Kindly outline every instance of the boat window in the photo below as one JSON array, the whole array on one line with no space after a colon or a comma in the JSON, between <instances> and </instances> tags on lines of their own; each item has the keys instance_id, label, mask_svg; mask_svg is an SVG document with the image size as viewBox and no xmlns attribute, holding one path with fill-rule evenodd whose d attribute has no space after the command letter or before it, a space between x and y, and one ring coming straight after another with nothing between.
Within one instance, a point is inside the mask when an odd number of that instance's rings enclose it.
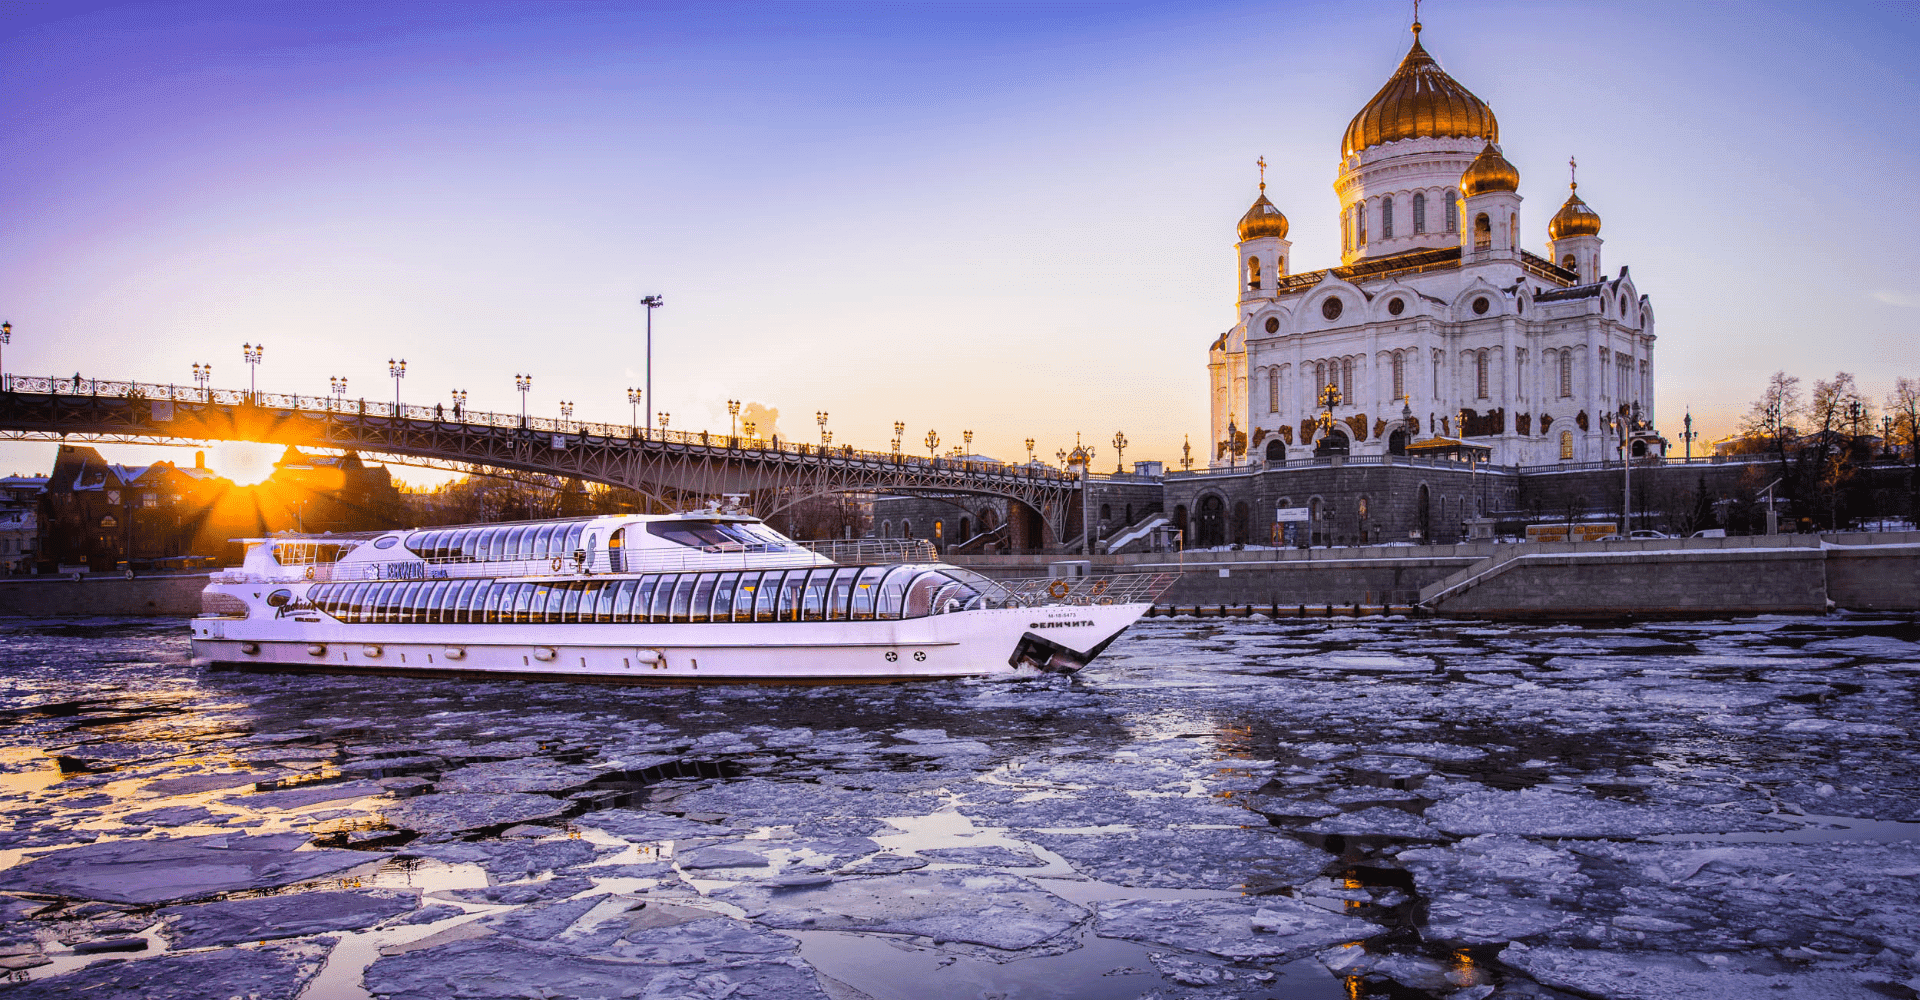
<instances>
[{"instance_id":1,"label":"boat window","mask_svg":"<svg viewBox=\"0 0 1920 1000\"><path fill-rule=\"evenodd\" d=\"M503 623L526 623L530 620L529 611L534 594L535 586L531 584L520 583L511 585L510 593L503 597L500 618Z\"/></svg>"},{"instance_id":2,"label":"boat window","mask_svg":"<svg viewBox=\"0 0 1920 1000\"><path fill-rule=\"evenodd\" d=\"M785 551L796 548L791 541L761 524L743 522L676 519L648 522L646 526L648 533L680 545L711 552L744 552Z\"/></svg>"},{"instance_id":3,"label":"boat window","mask_svg":"<svg viewBox=\"0 0 1920 1000\"><path fill-rule=\"evenodd\" d=\"M668 612L674 587L678 577L672 574L663 574L657 578L655 589L649 604L649 620L655 622L665 622L670 620Z\"/></svg>"},{"instance_id":4,"label":"boat window","mask_svg":"<svg viewBox=\"0 0 1920 1000\"><path fill-rule=\"evenodd\" d=\"M477 581L469 579L454 582L449 589L441 620L445 623L463 623L467 621L468 601Z\"/></svg>"},{"instance_id":5,"label":"boat window","mask_svg":"<svg viewBox=\"0 0 1920 1000\"><path fill-rule=\"evenodd\" d=\"M612 573L624 573L623 547L626 528L622 527L611 532L608 539L609 555L609 568Z\"/></svg>"},{"instance_id":6,"label":"boat window","mask_svg":"<svg viewBox=\"0 0 1920 1000\"><path fill-rule=\"evenodd\" d=\"M677 580L672 598L671 611L671 621L676 622L685 622L689 620L689 608L693 591L699 574L681 574Z\"/></svg>"},{"instance_id":7,"label":"boat window","mask_svg":"<svg viewBox=\"0 0 1920 1000\"><path fill-rule=\"evenodd\" d=\"M539 560L548 558L550 554L550 543L557 530L561 530L558 525L544 524L530 532L531 542L530 559Z\"/></svg>"},{"instance_id":8,"label":"boat window","mask_svg":"<svg viewBox=\"0 0 1920 1000\"><path fill-rule=\"evenodd\" d=\"M512 586L496 581L489 584L484 601L481 619L484 623L498 623L510 620L512 605Z\"/></svg>"},{"instance_id":9,"label":"boat window","mask_svg":"<svg viewBox=\"0 0 1920 1000\"><path fill-rule=\"evenodd\" d=\"M855 620L869 620L875 617L875 611L879 583L889 568L884 566L872 566L861 569L851 592L850 611L851 617Z\"/></svg>"},{"instance_id":10,"label":"boat window","mask_svg":"<svg viewBox=\"0 0 1920 1000\"><path fill-rule=\"evenodd\" d=\"M487 581L473 595L469 615L469 621L475 623L486 623L497 621L498 606L502 585L494 581Z\"/></svg>"},{"instance_id":11,"label":"boat window","mask_svg":"<svg viewBox=\"0 0 1920 1000\"><path fill-rule=\"evenodd\" d=\"M441 604L450 585L448 581L437 581L420 586L424 592L412 620L417 623L437 624L443 620L440 615Z\"/></svg>"},{"instance_id":12,"label":"boat window","mask_svg":"<svg viewBox=\"0 0 1920 1000\"><path fill-rule=\"evenodd\" d=\"M907 585L919 570L915 567L907 566L896 566L890 568L878 587L878 607L876 617L883 619L896 619L901 618Z\"/></svg>"},{"instance_id":13,"label":"boat window","mask_svg":"<svg viewBox=\"0 0 1920 1000\"><path fill-rule=\"evenodd\" d=\"M565 595L561 608L561 615L559 620L569 623L577 623L579 619L579 611L581 606L584 586L582 582L577 581L564 585Z\"/></svg>"},{"instance_id":14,"label":"boat window","mask_svg":"<svg viewBox=\"0 0 1920 1000\"><path fill-rule=\"evenodd\" d=\"M821 568L812 570L806 580L802 606L802 619L809 621L819 621L825 618L829 585L834 571L830 568Z\"/></svg>"},{"instance_id":15,"label":"boat window","mask_svg":"<svg viewBox=\"0 0 1920 1000\"><path fill-rule=\"evenodd\" d=\"M564 582L545 585L542 589L545 597L545 606L543 610L537 603L534 610L534 620L549 624L561 622L567 593L569 588Z\"/></svg>"},{"instance_id":16,"label":"boat window","mask_svg":"<svg viewBox=\"0 0 1920 1000\"><path fill-rule=\"evenodd\" d=\"M504 532L500 529L476 529L471 544L475 561L483 562L498 561L503 544Z\"/></svg>"},{"instance_id":17,"label":"boat window","mask_svg":"<svg viewBox=\"0 0 1920 1000\"><path fill-rule=\"evenodd\" d=\"M432 584L416 582L405 585L407 594L400 619L401 623L424 623L427 619L427 612L431 594Z\"/></svg>"},{"instance_id":18,"label":"boat window","mask_svg":"<svg viewBox=\"0 0 1920 1000\"><path fill-rule=\"evenodd\" d=\"M703 573L698 576L689 610L689 620L696 622L704 622L708 620L713 598L713 593L717 579L713 573Z\"/></svg>"},{"instance_id":19,"label":"boat window","mask_svg":"<svg viewBox=\"0 0 1920 1000\"><path fill-rule=\"evenodd\" d=\"M807 574L807 570L790 570L784 576L781 583L777 615L779 621L799 621Z\"/></svg>"},{"instance_id":20,"label":"boat window","mask_svg":"<svg viewBox=\"0 0 1920 1000\"><path fill-rule=\"evenodd\" d=\"M356 584L346 588L346 593L341 601L339 609L334 616L344 622L356 622L360 620L359 615L360 603L368 587L368 584Z\"/></svg>"},{"instance_id":21,"label":"boat window","mask_svg":"<svg viewBox=\"0 0 1920 1000\"><path fill-rule=\"evenodd\" d=\"M586 527L586 522L577 522L566 528L564 542L557 541L560 532L556 531L556 549L551 555L558 556L571 561L575 552L581 548L581 540L583 532Z\"/></svg>"},{"instance_id":22,"label":"boat window","mask_svg":"<svg viewBox=\"0 0 1920 1000\"><path fill-rule=\"evenodd\" d=\"M617 588L608 588L613 595L612 605L609 612L606 604L602 603L601 621L626 622L631 620L634 595L640 581L630 578L618 581Z\"/></svg>"},{"instance_id":23,"label":"boat window","mask_svg":"<svg viewBox=\"0 0 1920 1000\"><path fill-rule=\"evenodd\" d=\"M382 620L388 623L400 623L406 621L405 611L409 588L407 583L396 583L391 588L384 600L386 607Z\"/></svg>"},{"instance_id":24,"label":"boat window","mask_svg":"<svg viewBox=\"0 0 1920 1000\"><path fill-rule=\"evenodd\" d=\"M754 598L759 586L760 572L755 572L741 573L735 586L733 602L733 620L737 622L751 622L754 618Z\"/></svg>"},{"instance_id":25,"label":"boat window","mask_svg":"<svg viewBox=\"0 0 1920 1000\"><path fill-rule=\"evenodd\" d=\"M754 607L754 621L776 621L778 595L780 591L780 581L783 575L782 571L768 571L763 574L758 582Z\"/></svg>"},{"instance_id":26,"label":"boat window","mask_svg":"<svg viewBox=\"0 0 1920 1000\"><path fill-rule=\"evenodd\" d=\"M859 572L858 568L841 568L834 571L832 582L829 588L829 606L827 614L830 620L841 621L848 620L850 594Z\"/></svg>"},{"instance_id":27,"label":"boat window","mask_svg":"<svg viewBox=\"0 0 1920 1000\"><path fill-rule=\"evenodd\" d=\"M427 545L428 549L423 555L426 559L438 561L444 560L447 555L447 546L452 532L445 530L437 530L429 534Z\"/></svg>"},{"instance_id":28,"label":"boat window","mask_svg":"<svg viewBox=\"0 0 1920 1000\"><path fill-rule=\"evenodd\" d=\"M594 585L594 607L590 620L583 607L582 618L599 623L613 622L613 607L622 581L608 580Z\"/></svg>"},{"instance_id":29,"label":"boat window","mask_svg":"<svg viewBox=\"0 0 1920 1000\"><path fill-rule=\"evenodd\" d=\"M630 621L639 622L646 622L650 620L651 608L651 602L659 580L658 576L647 576L641 578L641 582L634 599Z\"/></svg>"},{"instance_id":30,"label":"boat window","mask_svg":"<svg viewBox=\"0 0 1920 1000\"><path fill-rule=\"evenodd\" d=\"M522 540L529 529L523 526L516 526L506 531L503 538L498 541L499 552L495 559L502 561L517 561L523 558L521 551Z\"/></svg>"},{"instance_id":31,"label":"boat window","mask_svg":"<svg viewBox=\"0 0 1920 1000\"><path fill-rule=\"evenodd\" d=\"M466 544L471 534L471 529L462 529L450 532L448 537L444 543L446 558L452 562L469 562Z\"/></svg>"},{"instance_id":32,"label":"boat window","mask_svg":"<svg viewBox=\"0 0 1920 1000\"><path fill-rule=\"evenodd\" d=\"M389 598L395 585L387 581L376 585L369 597L366 620L371 623L383 623L389 620L386 616L389 605Z\"/></svg>"},{"instance_id":33,"label":"boat window","mask_svg":"<svg viewBox=\"0 0 1920 1000\"><path fill-rule=\"evenodd\" d=\"M713 598L711 620L715 622L727 622L732 620L733 600L737 589L740 573L726 573L719 576L713 592Z\"/></svg>"}]
</instances>

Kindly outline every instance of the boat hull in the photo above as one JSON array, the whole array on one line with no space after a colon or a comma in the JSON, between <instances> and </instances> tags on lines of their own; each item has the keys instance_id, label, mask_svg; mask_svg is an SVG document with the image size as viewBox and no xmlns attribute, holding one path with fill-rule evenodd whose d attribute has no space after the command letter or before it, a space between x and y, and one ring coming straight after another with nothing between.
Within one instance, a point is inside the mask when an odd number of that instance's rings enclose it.
<instances>
[{"instance_id":1,"label":"boat hull","mask_svg":"<svg viewBox=\"0 0 1920 1000\"><path fill-rule=\"evenodd\" d=\"M217 666L315 671L485 675L666 684L766 682L779 683L885 682L1009 674L1026 667L1070 673L1092 659L1149 608L1145 603L982 609L904 620L734 623L420 624L347 624L313 613L251 618L203 617L193 621L192 651L196 661Z\"/></svg>"}]
</instances>

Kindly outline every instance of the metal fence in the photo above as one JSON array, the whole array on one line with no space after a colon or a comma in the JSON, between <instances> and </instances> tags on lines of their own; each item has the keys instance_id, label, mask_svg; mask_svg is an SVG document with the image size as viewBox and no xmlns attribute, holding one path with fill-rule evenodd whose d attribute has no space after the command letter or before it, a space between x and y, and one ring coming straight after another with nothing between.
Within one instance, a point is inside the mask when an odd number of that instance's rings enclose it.
<instances>
[{"instance_id":1,"label":"metal fence","mask_svg":"<svg viewBox=\"0 0 1920 1000\"><path fill-rule=\"evenodd\" d=\"M1035 607L1055 605L1103 605L1151 603L1178 581L1178 573L1142 573L1070 578L1021 578L993 581L1001 591L989 596L989 603L1003 607Z\"/></svg>"}]
</instances>

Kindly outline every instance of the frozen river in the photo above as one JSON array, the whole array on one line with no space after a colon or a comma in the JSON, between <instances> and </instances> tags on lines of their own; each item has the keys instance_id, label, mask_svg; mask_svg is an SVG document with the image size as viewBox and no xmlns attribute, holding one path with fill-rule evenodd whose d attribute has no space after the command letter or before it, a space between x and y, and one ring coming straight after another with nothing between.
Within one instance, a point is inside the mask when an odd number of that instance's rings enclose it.
<instances>
[{"instance_id":1,"label":"frozen river","mask_svg":"<svg viewBox=\"0 0 1920 1000\"><path fill-rule=\"evenodd\" d=\"M848 688L647 688L212 672L191 668L178 625L104 621L0 623L0 997L285 998L1054 998L1915 997L1920 984L1920 625L1911 619L1788 618L1603 627L1388 621L1143 621L1081 676Z\"/></svg>"}]
</instances>

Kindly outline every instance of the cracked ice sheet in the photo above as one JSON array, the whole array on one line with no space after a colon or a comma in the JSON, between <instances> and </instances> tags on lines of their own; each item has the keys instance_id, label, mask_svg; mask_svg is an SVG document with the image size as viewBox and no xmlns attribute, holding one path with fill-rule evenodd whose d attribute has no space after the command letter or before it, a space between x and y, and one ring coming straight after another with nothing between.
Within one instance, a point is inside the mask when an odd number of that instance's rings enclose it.
<instances>
[{"instance_id":1,"label":"cracked ice sheet","mask_svg":"<svg viewBox=\"0 0 1920 1000\"><path fill-rule=\"evenodd\" d=\"M1297 885L1316 877L1332 860L1328 854L1269 828L1242 829L1192 829L1100 834L1039 833L1022 830L1020 837L1064 857L1075 870L1097 880L1135 888L1196 888L1228 890L1248 885Z\"/></svg>"},{"instance_id":2,"label":"cracked ice sheet","mask_svg":"<svg viewBox=\"0 0 1920 1000\"><path fill-rule=\"evenodd\" d=\"M1772 975L1712 967L1688 955L1585 950L1551 947L1530 948L1518 942L1504 950L1500 960L1545 984L1608 1000L1750 1000L1755 997L1788 996L1797 1000L1886 1000L1888 993L1876 990L1845 973L1829 971L1796 971Z\"/></svg>"},{"instance_id":3,"label":"cracked ice sheet","mask_svg":"<svg viewBox=\"0 0 1920 1000\"><path fill-rule=\"evenodd\" d=\"M876 818L925 815L941 807L941 798L927 794L853 790L827 785L750 778L727 782L683 795L672 803L678 810L745 818L769 825L791 825L823 817L853 817Z\"/></svg>"},{"instance_id":4,"label":"cracked ice sheet","mask_svg":"<svg viewBox=\"0 0 1920 1000\"><path fill-rule=\"evenodd\" d=\"M1654 834L1792 830L1799 825L1754 815L1668 806L1630 804L1535 788L1514 792L1492 790L1472 792L1428 809L1424 818L1443 831L1459 835L1502 833L1530 836L1585 837L1627 837Z\"/></svg>"},{"instance_id":5,"label":"cracked ice sheet","mask_svg":"<svg viewBox=\"0 0 1920 1000\"><path fill-rule=\"evenodd\" d=\"M813 971L796 957L797 941L726 917L706 917L664 927L638 927L596 953L584 953L563 943L530 942L495 936L463 940L379 959L369 967L363 980L369 993L387 1000L523 1000L528 997L627 997L666 1000L827 1000Z\"/></svg>"},{"instance_id":6,"label":"cracked ice sheet","mask_svg":"<svg viewBox=\"0 0 1920 1000\"><path fill-rule=\"evenodd\" d=\"M961 942L1010 952L1034 948L1066 932L1086 917L1088 911L1014 875L980 871L942 870L843 879L822 887L787 890L756 885L742 885L716 891L712 897L739 906L749 918L770 928L794 930L834 930L923 935L941 942Z\"/></svg>"},{"instance_id":7,"label":"cracked ice sheet","mask_svg":"<svg viewBox=\"0 0 1920 1000\"><path fill-rule=\"evenodd\" d=\"M229 997L295 997L319 970L335 939L325 937L304 941L173 955L127 961L99 962L64 975L18 985L4 992L9 1000L94 1000L106 997L137 997L143 1000L224 1000Z\"/></svg>"},{"instance_id":8,"label":"cracked ice sheet","mask_svg":"<svg viewBox=\"0 0 1920 1000\"><path fill-rule=\"evenodd\" d=\"M225 834L168 840L123 840L86 845L48 853L0 874L0 888L73 898L145 904L195 899L224 892L272 888L323 877L384 860L384 856L345 850L293 850L306 839L300 834L259 837Z\"/></svg>"},{"instance_id":9,"label":"cracked ice sheet","mask_svg":"<svg viewBox=\"0 0 1920 1000\"><path fill-rule=\"evenodd\" d=\"M531 793L450 793L433 793L399 801L384 807L383 812L388 822L398 828L423 833L454 833L557 817L564 813L568 804L563 800Z\"/></svg>"},{"instance_id":10,"label":"cracked ice sheet","mask_svg":"<svg viewBox=\"0 0 1920 1000\"><path fill-rule=\"evenodd\" d=\"M419 901L416 893L377 890L362 892L319 891L223 901L167 909L158 914L165 924L166 937L174 949L188 949L365 928L416 908Z\"/></svg>"},{"instance_id":11,"label":"cracked ice sheet","mask_svg":"<svg viewBox=\"0 0 1920 1000\"><path fill-rule=\"evenodd\" d=\"M1120 938L1187 950L1197 950L1233 960L1300 958L1331 945L1362 940L1388 932L1386 928L1284 897L1270 897L1256 903L1224 899L1176 900L1110 900L1097 903L1095 931L1100 937Z\"/></svg>"}]
</instances>

